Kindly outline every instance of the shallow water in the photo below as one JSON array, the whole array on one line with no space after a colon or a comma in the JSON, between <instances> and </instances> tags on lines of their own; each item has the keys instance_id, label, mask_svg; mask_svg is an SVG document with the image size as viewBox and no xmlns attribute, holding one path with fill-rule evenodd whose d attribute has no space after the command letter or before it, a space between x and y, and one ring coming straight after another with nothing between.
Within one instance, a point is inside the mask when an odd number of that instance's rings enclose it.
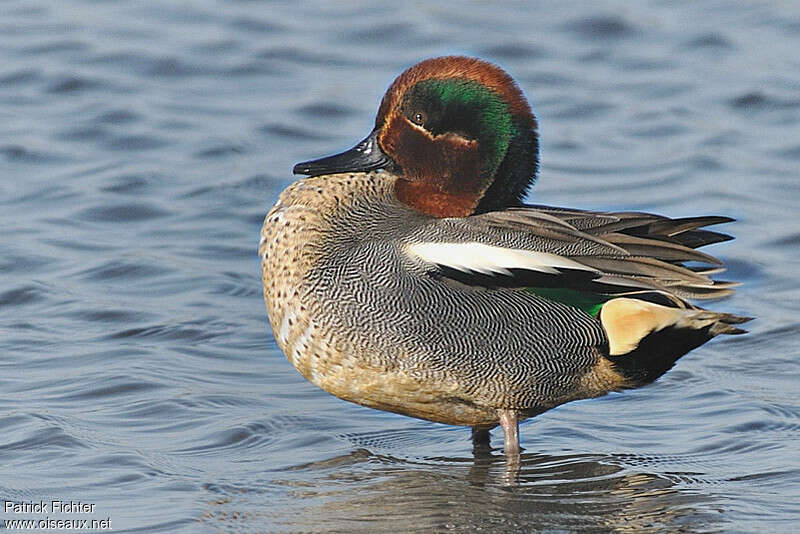
<instances>
[{"instance_id":1,"label":"shallow water","mask_svg":"<svg viewBox=\"0 0 800 534\"><path fill-rule=\"evenodd\" d=\"M420 4L415 12L396 2L265 3L256 1L124 2L19 0L0 3L0 420L0 496L5 501L74 500L96 505L86 519L110 519L114 532L377 531L791 532L800 519L800 348L800 224L800 6L792 2L602 2L482 5ZM401 70L422 58L446 53L477 55L499 63L515 76L535 106L542 135L542 171L532 202L588 208L650 210L674 216L713 214L734 216L739 222L720 228L738 239L709 249L729 264L728 278L745 282L736 295L709 307L757 317L748 336L717 340L691 353L657 383L639 390L566 405L522 425L523 456L519 476L510 480L501 456L473 457L468 430L377 412L337 400L304 381L279 353L266 324L256 249L262 216L289 181L293 163L349 147L368 133L382 92ZM44 519L44 515L2 513L1 519Z\"/></svg>"}]
</instances>

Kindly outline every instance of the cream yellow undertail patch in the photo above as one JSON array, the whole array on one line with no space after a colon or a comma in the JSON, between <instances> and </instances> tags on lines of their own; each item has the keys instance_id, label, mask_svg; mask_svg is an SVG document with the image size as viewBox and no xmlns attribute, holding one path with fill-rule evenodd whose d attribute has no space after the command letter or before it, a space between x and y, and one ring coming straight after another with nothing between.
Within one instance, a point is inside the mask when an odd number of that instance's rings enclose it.
<instances>
[{"instance_id":1,"label":"cream yellow undertail patch","mask_svg":"<svg viewBox=\"0 0 800 534\"><path fill-rule=\"evenodd\" d=\"M734 326L751 320L751 318L700 309L673 308L631 298L616 298L605 303L600 312L600 320L609 340L609 356L617 356L626 354L636 349L641 341L648 335L668 327L673 327L679 329L704 330L710 338L720 334L738 335L747 332Z\"/></svg>"},{"instance_id":2,"label":"cream yellow undertail patch","mask_svg":"<svg viewBox=\"0 0 800 534\"><path fill-rule=\"evenodd\" d=\"M644 337L651 333L679 323L686 319L688 310L667 307L640 300L627 298L617 298L609 301L602 306L600 313L600 320L609 340L609 353L612 357L628 353L635 349Z\"/></svg>"}]
</instances>

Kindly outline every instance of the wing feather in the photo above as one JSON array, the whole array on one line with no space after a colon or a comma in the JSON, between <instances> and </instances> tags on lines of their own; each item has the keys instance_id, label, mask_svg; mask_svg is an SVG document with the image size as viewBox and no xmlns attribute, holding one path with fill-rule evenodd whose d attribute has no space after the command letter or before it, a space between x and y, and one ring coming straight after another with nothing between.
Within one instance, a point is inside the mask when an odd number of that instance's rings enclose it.
<instances>
[{"instance_id":1,"label":"wing feather","mask_svg":"<svg viewBox=\"0 0 800 534\"><path fill-rule=\"evenodd\" d=\"M709 216L672 219L658 215L635 212L596 212L544 206L530 206L485 213L465 218L439 219L408 239L405 253L441 276L454 278L463 283L482 286L527 287L533 284L617 295L640 291L655 291L674 297L700 299L717 298L730 294L736 283L715 281L709 276L723 270L721 260L694 248L729 239L728 235L701 229L705 226L730 222L730 217Z\"/></svg>"}]
</instances>

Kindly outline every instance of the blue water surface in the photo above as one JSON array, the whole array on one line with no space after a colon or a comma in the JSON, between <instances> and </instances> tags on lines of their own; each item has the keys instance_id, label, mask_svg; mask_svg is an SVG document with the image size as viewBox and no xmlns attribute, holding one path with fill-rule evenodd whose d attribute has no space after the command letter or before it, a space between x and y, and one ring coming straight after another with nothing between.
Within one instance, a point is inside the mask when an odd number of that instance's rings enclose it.
<instances>
[{"instance_id":1,"label":"blue water surface","mask_svg":"<svg viewBox=\"0 0 800 534\"><path fill-rule=\"evenodd\" d=\"M8 0L0 3L0 499L11 502L78 501L95 505L91 515L0 512L0 519L109 518L114 532L793 532L800 520L800 222L800 3L727 1L435 2L344 2ZM266 321L256 249L262 217L291 178L292 164L349 147L369 132L382 93L397 74L420 59L450 53L474 55L499 63L519 81L541 122L542 168L531 202L595 209L644 210L679 216L718 214L739 219L721 228L738 239L709 248L730 266L724 277L744 282L734 297L709 307L755 317L750 335L716 340L688 355L658 382L642 389L562 406L522 425L524 451L518 480L509 482L501 456L474 458L468 430L373 411L337 400L306 382L279 353Z\"/></svg>"}]
</instances>

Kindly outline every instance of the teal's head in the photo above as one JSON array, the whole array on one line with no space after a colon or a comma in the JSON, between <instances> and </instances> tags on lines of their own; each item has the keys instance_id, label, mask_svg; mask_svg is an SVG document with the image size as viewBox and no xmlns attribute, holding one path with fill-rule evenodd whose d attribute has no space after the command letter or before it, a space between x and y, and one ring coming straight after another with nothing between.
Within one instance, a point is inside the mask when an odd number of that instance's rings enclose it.
<instances>
[{"instance_id":1,"label":"teal's head","mask_svg":"<svg viewBox=\"0 0 800 534\"><path fill-rule=\"evenodd\" d=\"M389 167L400 177L395 186L398 199L420 211L436 217L461 216L519 205L535 179L538 162L538 141L536 121L524 96L511 77L496 65L473 58L451 56L425 60L402 73L389 88L381 103L373 133L353 150L331 157L298 165L294 170L306 174L324 174L332 171L361 170Z\"/></svg>"}]
</instances>

